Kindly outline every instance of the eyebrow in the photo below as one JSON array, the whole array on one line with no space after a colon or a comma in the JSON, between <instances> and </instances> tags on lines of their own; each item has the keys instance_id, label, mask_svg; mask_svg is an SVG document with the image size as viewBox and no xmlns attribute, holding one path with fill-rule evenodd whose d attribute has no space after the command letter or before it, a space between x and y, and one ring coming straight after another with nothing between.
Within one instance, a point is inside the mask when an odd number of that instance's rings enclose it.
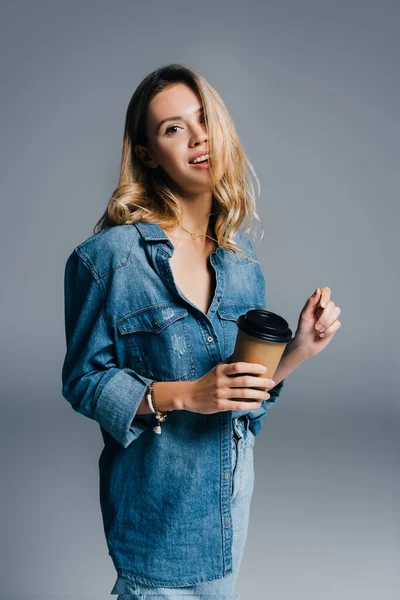
<instances>
[{"instance_id":1,"label":"eyebrow","mask_svg":"<svg viewBox=\"0 0 400 600\"><path fill-rule=\"evenodd\" d=\"M157 135L162 125L166 122L174 120L180 120L184 118L185 117L179 116L171 116L160 121L158 125L156 131L156 133ZM194 110L195 113L204 112L204 107L199 107L195 112Z\"/></svg>"}]
</instances>

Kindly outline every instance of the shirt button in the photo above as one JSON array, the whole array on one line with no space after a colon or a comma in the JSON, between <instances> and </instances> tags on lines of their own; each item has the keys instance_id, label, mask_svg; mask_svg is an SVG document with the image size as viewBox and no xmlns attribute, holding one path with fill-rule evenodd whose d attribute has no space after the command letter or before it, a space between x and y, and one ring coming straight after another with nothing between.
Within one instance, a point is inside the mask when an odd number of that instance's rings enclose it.
<instances>
[{"instance_id":1,"label":"shirt button","mask_svg":"<svg viewBox=\"0 0 400 600\"><path fill-rule=\"evenodd\" d=\"M230 480L229 479L229 471L226 471L225 476L226 481Z\"/></svg>"},{"instance_id":2,"label":"shirt button","mask_svg":"<svg viewBox=\"0 0 400 600\"><path fill-rule=\"evenodd\" d=\"M207 340L210 342L214 341L213 340L213 337L212 336L208 336Z\"/></svg>"},{"instance_id":3,"label":"shirt button","mask_svg":"<svg viewBox=\"0 0 400 600\"><path fill-rule=\"evenodd\" d=\"M228 516L227 518L226 516L225 521L225 525L228 526L229 526L230 521Z\"/></svg>"}]
</instances>

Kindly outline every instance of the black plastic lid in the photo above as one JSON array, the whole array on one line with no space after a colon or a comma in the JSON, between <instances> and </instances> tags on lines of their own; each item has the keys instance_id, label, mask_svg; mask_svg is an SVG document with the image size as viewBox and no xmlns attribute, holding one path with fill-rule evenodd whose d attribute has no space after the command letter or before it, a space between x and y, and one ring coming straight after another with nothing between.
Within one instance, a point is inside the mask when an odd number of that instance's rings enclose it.
<instances>
[{"instance_id":1,"label":"black plastic lid","mask_svg":"<svg viewBox=\"0 0 400 600\"><path fill-rule=\"evenodd\" d=\"M237 319L236 323L239 328L250 336L270 342L281 343L288 343L292 341L292 333L286 320L278 315L269 311L258 309L253 309L242 315Z\"/></svg>"}]
</instances>

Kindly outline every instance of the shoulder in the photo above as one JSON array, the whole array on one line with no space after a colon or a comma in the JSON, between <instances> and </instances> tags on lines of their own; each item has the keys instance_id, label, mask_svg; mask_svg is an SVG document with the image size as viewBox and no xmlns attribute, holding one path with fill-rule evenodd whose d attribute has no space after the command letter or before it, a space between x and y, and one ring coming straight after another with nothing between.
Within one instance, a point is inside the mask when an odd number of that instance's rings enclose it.
<instances>
[{"instance_id":1,"label":"shoulder","mask_svg":"<svg viewBox=\"0 0 400 600\"><path fill-rule=\"evenodd\" d=\"M250 237L249 233L240 232L237 240L236 240L241 248L253 258L256 258L256 254L253 245L252 241Z\"/></svg>"},{"instance_id":2,"label":"shoulder","mask_svg":"<svg viewBox=\"0 0 400 600\"><path fill-rule=\"evenodd\" d=\"M244 233L243 229L239 229L236 233L234 237L235 242L236 242L241 250L245 253L246 257L239 257L233 262L238 263L246 263L253 262L256 264L259 262L255 248L253 242L249 233Z\"/></svg>"},{"instance_id":3,"label":"shoulder","mask_svg":"<svg viewBox=\"0 0 400 600\"><path fill-rule=\"evenodd\" d=\"M101 278L113 271L127 264L133 248L139 236L138 229L131 224L125 224L106 228L88 238L76 247L72 253L79 256L80 258L90 270L96 279Z\"/></svg>"}]
</instances>

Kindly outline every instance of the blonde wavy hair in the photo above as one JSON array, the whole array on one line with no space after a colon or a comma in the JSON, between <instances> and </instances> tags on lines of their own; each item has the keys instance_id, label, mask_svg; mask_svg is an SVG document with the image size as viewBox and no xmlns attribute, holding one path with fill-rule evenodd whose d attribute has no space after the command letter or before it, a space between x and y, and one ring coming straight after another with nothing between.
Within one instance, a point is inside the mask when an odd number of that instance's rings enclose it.
<instances>
[{"instance_id":1,"label":"blonde wavy hair","mask_svg":"<svg viewBox=\"0 0 400 600\"><path fill-rule=\"evenodd\" d=\"M225 250L245 255L234 239L236 233L246 219L248 223L243 233L250 233L253 219L262 222L257 214L254 187L249 175L248 165L257 183L259 196L260 185L254 170L246 156L231 118L223 101L217 92L203 77L181 64L169 64L154 71L145 77L134 92L127 109L118 186L111 195L106 210L94 227L94 234L108 227L144 221L169 228L181 225L182 213L180 202L174 194L166 173L161 167L154 169L147 167L137 156L134 150L136 144L147 146L146 123L149 103L162 90L177 83L185 83L196 93L204 109L204 118L210 155L210 179L213 195L211 216L217 241Z\"/></svg>"}]
</instances>

